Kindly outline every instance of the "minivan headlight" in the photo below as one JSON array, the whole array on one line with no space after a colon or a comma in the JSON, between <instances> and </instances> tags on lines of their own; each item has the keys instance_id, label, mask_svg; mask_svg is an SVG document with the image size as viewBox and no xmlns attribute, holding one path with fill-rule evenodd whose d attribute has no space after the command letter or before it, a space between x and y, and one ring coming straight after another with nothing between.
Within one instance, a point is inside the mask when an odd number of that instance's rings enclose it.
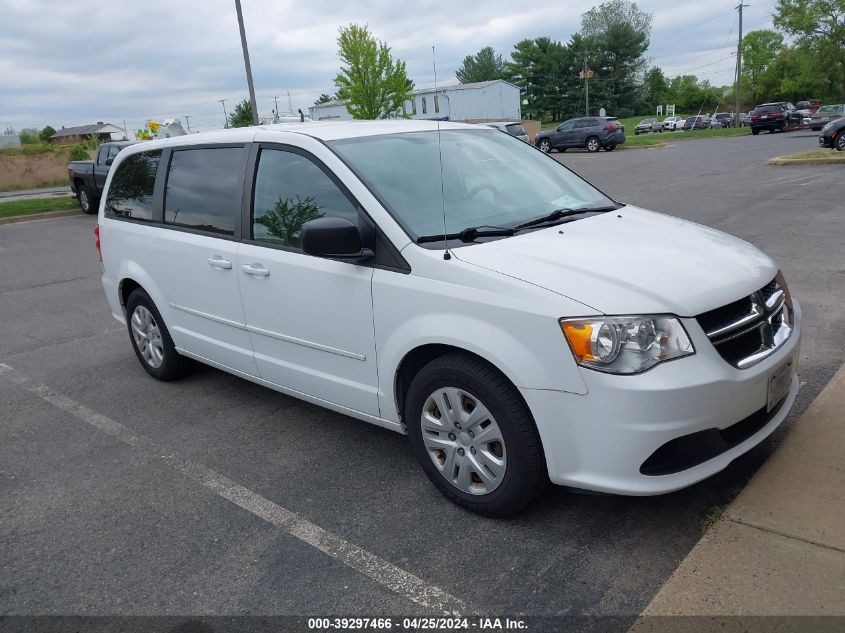
<instances>
[{"instance_id":1,"label":"minivan headlight","mask_svg":"<svg viewBox=\"0 0 845 633\"><path fill-rule=\"evenodd\" d=\"M633 374L642 372L660 363L694 354L695 350L681 322L675 317L659 316L629 316L574 319L560 319L560 325L578 365L606 373L623 374Z\"/></svg>"}]
</instances>

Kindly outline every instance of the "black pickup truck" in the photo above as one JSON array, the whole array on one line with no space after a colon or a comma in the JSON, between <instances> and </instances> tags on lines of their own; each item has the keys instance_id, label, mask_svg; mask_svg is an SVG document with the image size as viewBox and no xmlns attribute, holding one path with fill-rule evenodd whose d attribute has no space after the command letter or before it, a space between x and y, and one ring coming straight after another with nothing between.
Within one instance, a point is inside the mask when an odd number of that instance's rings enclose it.
<instances>
[{"instance_id":1,"label":"black pickup truck","mask_svg":"<svg viewBox=\"0 0 845 633\"><path fill-rule=\"evenodd\" d=\"M96 213L98 209L98 202L104 186L111 164L121 149L135 143L132 141L121 141L119 142L107 142L99 145L95 160L72 161L68 165L68 174L71 188L78 199L82 210L86 213Z\"/></svg>"}]
</instances>

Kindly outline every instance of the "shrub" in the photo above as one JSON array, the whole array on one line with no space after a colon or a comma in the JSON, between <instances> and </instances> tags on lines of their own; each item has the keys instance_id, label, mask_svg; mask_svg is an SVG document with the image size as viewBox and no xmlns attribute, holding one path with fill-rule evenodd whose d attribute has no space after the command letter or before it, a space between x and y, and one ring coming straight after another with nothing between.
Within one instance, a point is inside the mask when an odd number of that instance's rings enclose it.
<instances>
[{"instance_id":1,"label":"shrub","mask_svg":"<svg viewBox=\"0 0 845 633\"><path fill-rule=\"evenodd\" d=\"M623 108L619 108L613 116L615 116L621 119L625 118L629 118L634 116L634 111L629 108L621 107Z\"/></svg>"},{"instance_id":2,"label":"shrub","mask_svg":"<svg viewBox=\"0 0 845 633\"><path fill-rule=\"evenodd\" d=\"M22 145L32 145L36 144L40 142L39 131L34 128L23 128L19 134L20 141Z\"/></svg>"},{"instance_id":3,"label":"shrub","mask_svg":"<svg viewBox=\"0 0 845 633\"><path fill-rule=\"evenodd\" d=\"M69 149L70 160L85 160L89 159L89 150L84 143L78 143L70 146Z\"/></svg>"}]
</instances>

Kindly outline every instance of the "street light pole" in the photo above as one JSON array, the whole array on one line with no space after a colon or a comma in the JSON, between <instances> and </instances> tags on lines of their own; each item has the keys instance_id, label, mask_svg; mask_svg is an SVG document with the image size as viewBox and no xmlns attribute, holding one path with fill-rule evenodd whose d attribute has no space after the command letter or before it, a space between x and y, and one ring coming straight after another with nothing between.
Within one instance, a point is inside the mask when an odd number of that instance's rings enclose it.
<instances>
[{"instance_id":1,"label":"street light pole","mask_svg":"<svg viewBox=\"0 0 845 633\"><path fill-rule=\"evenodd\" d=\"M222 104L223 108L224 114L224 128L228 128L228 117L225 106L225 101L228 100L224 98L217 101Z\"/></svg>"},{"instance_id":2,"label":"street light pole","mask_svg":"<svg viewBox=\"0 0 845 633\"><path fill-rule=\"evenodd\" d=\"M240 0L235 0L237 14L244 59L246 73L250 100L253 117L253 124L258 125L258 115L249 56L246 39L242 12Z\"/></svg>"}]
</instances>

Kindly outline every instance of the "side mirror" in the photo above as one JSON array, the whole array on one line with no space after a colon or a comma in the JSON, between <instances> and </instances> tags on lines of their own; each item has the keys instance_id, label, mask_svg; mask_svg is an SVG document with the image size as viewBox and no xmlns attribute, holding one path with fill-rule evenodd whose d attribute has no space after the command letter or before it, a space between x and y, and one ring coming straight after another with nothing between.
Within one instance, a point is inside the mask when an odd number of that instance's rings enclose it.
<instances>
[{"instance_id":1,"label":"side mirror","mask_svg":"<svg viewBox=\"0 0 845 633\"><path fill-rule=\"evenodd\" d=\"M112 165L114 158L113 157L111 158L107 158L105 162L105 165L108 166Z\"/></svg>"},{"instance_id":2,"label":"side mirror","mask_svg":"<svg viewBox=\"0 0 845 633\"><path fill-rule=\"evenodd\" d=\"M322 217L305 222L302 226L300 237L302 249L307 254L320 257L356 261L365 261L373 257L372 249L362 247L360 231L356 225L348 219L336 217Z\"/></svg>"}]
</instances>

